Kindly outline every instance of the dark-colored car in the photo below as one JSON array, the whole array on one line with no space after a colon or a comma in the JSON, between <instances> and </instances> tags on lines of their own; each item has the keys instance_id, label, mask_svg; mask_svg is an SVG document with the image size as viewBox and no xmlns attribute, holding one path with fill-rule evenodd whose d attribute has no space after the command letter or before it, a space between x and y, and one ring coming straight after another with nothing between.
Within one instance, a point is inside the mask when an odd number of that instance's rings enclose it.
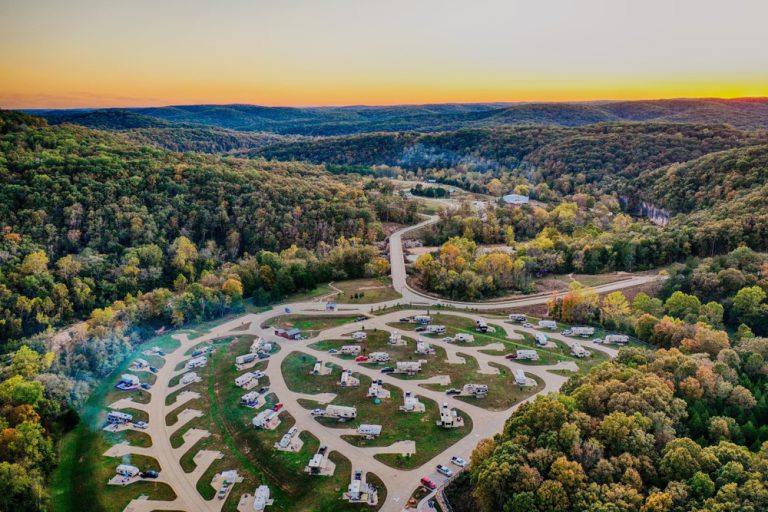
<instances>
[{"instance_id":1,"label":"dark-colored car","mask_svg":"<svg viewBox=\"0 0 768 512\"><path fill-rule=\"evenodd\" d=\"M260 352L257 354L259 359L265 359L270 357L270 353Z\"/></svg>"},{"instance_id":2,"label":"dark-colored car","mask_svg":"<svg viewBox=\"0 0 768 512\"><path fill-rule=\"evenodd\" d=\"M262 387L257 391L261 394L265 394L264 393L268 392L269 388L268 386L264 386L266 387Z\"/></svg>"},{"instance_id":3,"label":"dark-colored car","mask_svg":"<svg viewBox=\"0 0 768 512\"><path fill-rule=\"evenodd\" d=\"M159 371L158 368L154 367L155 366L150 366L149 369L152 373L157 373Z\"/></svg>"},{"instance_id":4,"label":"dark-colored car","mask_svg":"<svg viewBox=\"0 0 768 512\"><path fill-rule=\"evenodd\" d=\"M148 470L140 473L140 476L143 478L155 479L159 476L159 472L154 470Z\"/></svg>"},{"instance_id":5,"label":"dark-colored car","mask_svg":"<svg viewBox=\"0 0 768 512\"><path fill-rule=\"evenodd\" d=\"M381 369L382 374L383 373L391 373L395 371L395 368L391 367L385 367Z\"/></svg>"},{"instance_id":6,"label":"dark-colored car","mask_svg":"<svg viewBox=\"0 0 768 512\"><path fill-rule=\"evenodd\" d=\"M451 388L447 390L446 389L446 394L449 395L457 395L461 394L461 390L455 388Z\"/></svg>"},{"instance_id":7,"label":"dark-colored car","mask_svg":"<svg viewBox=\"0 0 768 512\"><path fill-rule=\"evenodd\" d=\"M147 383L143 383L140 385L142 389L149 390L151 387L151 385Z\"/></svg>"},{"instance_id":8,"label":"dark-colored car","mask_svg":"<svg viewBox=\"0 0 768 512\"><path fill-rule=\"evenodd\" d=\"M415 332L424 332L428 329L424 326L418 326L420 327L416 327Z\"/></svg>"}]
</instances>

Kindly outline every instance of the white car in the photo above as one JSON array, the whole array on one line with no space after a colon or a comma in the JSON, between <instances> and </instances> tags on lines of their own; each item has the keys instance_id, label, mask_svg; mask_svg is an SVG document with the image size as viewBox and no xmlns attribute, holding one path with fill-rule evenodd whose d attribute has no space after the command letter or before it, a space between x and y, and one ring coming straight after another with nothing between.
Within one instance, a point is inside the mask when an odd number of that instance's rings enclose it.
<instances>
[{"instance_id":1,"label":"white car","mask_svg":"<svg viewBox=\"0 0 768 512\"><path fill-rule=\"evenodd\" d=\"M527 322L526 322L522 324L522 327L527 328L533 328L533 325L531 323Z\"/></svg>"},{"instance_id":2,"label":"white car","mask_svg":"<svg viewBox=\"0 0 768 512\"><path fill-rule=\"evenodd\" d=\"M453 475L453 471L449 468L443 465L439 464L436 467L437 472L438 472L449 478Z\"/></svg>"},{"instance_id":3,"label":"white car","mask_svg":"<svg viewBox=\"0 0 768 512\"><path fill-rule=\"evenodd\" d=\"M323 409L314 409L311 411L311 415L316 416L324 416L325 412L325 410Z\"/></svg>"},{"instance_id":4,"label":"white car","mask_svg":"<svg viewBox=\"0 0 768 512\"><path fill-rule=\"evenodd\" d=\"M595 338L591 341L594 343L599 344L603 343L603 339L601 338Z\"/></svg>"},{"instance_id":5,"label":"white car","mask_svg":"<svg viewBox=\"0 0 768 512\"><path fill-rule=\"evenodd\" d=\"M147 423L143 421L138 421L133 423L133 425L137 428L144 429L148 428L148 423Z\"/></svg>"},{"instance_id":6,"label":"white car","mask_svg":"<svg viewBox=\"0 0 768 512\"><path fill-rule=\"evenodd\" d=\"M467 466L467 462L462 458L457 456L455 456L451 458L451 463L458 466L463 468Z\"/></svg>"}]
</instances>

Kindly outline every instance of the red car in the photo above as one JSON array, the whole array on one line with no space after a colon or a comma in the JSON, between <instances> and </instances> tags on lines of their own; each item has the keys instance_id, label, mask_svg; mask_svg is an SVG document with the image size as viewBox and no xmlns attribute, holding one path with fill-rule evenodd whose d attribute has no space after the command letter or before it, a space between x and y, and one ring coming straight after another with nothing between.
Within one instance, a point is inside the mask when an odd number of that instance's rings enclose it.
<instances>
[{"instance_id":1,"label":"red car","mask_svg":"<svg viewBox=\"0 0 768 512\"><path fill-rule=\"evenodd\" d=\"M437 488L436 484L426 477L422 477L424 478L421 478L420 482L423 486L429 488L427 489L433 490Z\"/></svg>"},{"instance_id":2,"label":"red car","mask_svg":"<svg viewBox=\"0 0 768 512\"><path fill-rule=\"evenodd\" d=\"M364 356L360 355L362 356L357 356L355 359L355 361L359 362L363 362L368 360L368 357L366 356Z\"/></svg>"},{"instance_id":3,"label":"red car","mask_svg":"<svg viewBox=\"0 0 768 512\"><path fill-rule=\"evenodd\" d=\"M277 403L277 404L273 406L272 410L275 411L280 411L278 410L282 409L283 405L282 403Z\"/></svg>"}]
</instances>

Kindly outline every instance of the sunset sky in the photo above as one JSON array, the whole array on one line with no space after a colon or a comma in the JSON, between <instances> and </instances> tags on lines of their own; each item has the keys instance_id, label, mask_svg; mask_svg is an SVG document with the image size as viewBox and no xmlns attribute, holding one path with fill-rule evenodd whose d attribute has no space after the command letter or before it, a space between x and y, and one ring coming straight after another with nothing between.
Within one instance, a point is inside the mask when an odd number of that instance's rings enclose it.
<instances>
[{"instance_id":1,"label":"sunset sky","mask_svg":"<svg viewBox=\"0 0 768 512\"><path fill-rule=\"evenodd\" d=\"M768 0L378 0L0 0L0 108L47 108L129 106L206 103L247 103L267 105L327 105L515 101L550 101L651 98L768 96Z\"/></svg>"}]
</instances>

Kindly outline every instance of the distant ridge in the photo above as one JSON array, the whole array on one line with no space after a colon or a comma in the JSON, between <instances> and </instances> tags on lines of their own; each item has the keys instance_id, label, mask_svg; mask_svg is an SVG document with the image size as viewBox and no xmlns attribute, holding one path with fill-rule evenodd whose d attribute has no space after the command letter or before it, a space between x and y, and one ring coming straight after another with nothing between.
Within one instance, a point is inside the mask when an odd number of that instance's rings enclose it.
<instances>
[{"instance_id":1,"label":"distant ridge","mask_svg":"<svg viewBox=\"0 0 768 512\"><path fill-rule=\"evenodd\" d=\"M427 132L445 131L468 128L521 125L548 125L573 127L604 122L642 122L728 124L741 129L768 129L768 98L713 99L675 99L624 101L549 103L524 103L510 104L498 103L323 107L273 107L237 104L223 105L180 105L157 107L114 109L30 111L55 123L68 122L103 129L123 129L165 127L175 124L206 126L242 131L254 131L301 135L343 135L382 132L414 131Z\"/></svg>"}]
</instances>

